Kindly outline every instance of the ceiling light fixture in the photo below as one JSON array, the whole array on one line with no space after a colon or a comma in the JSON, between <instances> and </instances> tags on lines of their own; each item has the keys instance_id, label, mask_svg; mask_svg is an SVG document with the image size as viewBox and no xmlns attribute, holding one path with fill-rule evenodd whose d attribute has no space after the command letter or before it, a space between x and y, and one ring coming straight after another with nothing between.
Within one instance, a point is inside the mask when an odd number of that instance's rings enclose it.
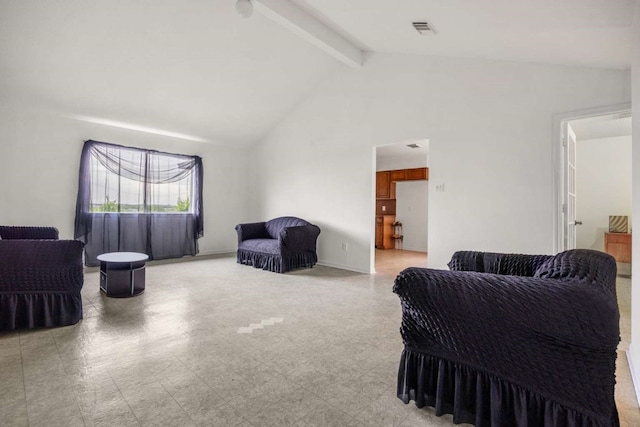
<instances>
[{"instance_id":1,"label":"ceiling light fixture","mask_svg":"<svg viewBox=\"0 0 640 427\"><path fill-rule=\"evenodd\" d=\"M236 11L245 18L249 18L252 14L254 9L251 0L237 0L236 5Z\"/></svg>"}]
</instances>

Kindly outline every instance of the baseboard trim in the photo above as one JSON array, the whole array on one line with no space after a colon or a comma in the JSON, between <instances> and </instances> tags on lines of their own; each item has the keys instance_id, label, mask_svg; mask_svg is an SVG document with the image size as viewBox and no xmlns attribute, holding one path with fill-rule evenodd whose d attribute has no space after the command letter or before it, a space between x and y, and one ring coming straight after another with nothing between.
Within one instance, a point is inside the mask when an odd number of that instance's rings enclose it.
<instances>
[{"instance_id":1,"label":"baseboard trim","mask_svg":"<svg viewBox=\"0 0 640 427\"><path fill-rule=\"evenodd\" d=\"M233 255L237 254L235 249L230 249L232 250L211 251L205 252L201 252L194 257L197 257L209 256L224 255Z\"/></svg>"},{"instance_id":2,"label":"baseboard trim","mask_svg":"<svg viewBox=\"0 0 640 427\"><path fill-rule=\"evenodd\" d=\"M636 395L636 399L640 406L640 372L636 371L636 367L634 365L634 357L633 344L631 344L627 350L626 353L628 363L631 374L632 381Z\"/></svg>"},{"instance_id":3,"label":"baseboard trim","mask_svg":"<svg viewBox=\"0 0 640 427\"><path fill-rule=\"evenodd\" d=\"M345 270L359 273L368 274L372 274L372 272L368 270L363 270L351 267L351 266L344 265L327 261L323 260L319 260L317 263L318 265Z\"/></svg>"}]
</instances>

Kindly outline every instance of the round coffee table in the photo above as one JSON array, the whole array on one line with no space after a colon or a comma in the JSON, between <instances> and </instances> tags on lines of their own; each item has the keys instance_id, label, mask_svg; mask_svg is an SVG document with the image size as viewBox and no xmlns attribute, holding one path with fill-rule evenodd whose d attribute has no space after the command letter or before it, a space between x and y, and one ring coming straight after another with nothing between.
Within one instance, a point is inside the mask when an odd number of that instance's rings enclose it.
<instances>
[{"instance_id":1,"label":"round coffee table","mask_svg":"<svg viewBox=\"0 0 640 427\"><path fill-rule=\"evenodd\" d=\"M141 294L145 289L145 262L149 258L147 254L132 252L113 252L99 255L97 258L100 262L100 289L109 297L131 297Z\"/></svg>"}]
</instances>

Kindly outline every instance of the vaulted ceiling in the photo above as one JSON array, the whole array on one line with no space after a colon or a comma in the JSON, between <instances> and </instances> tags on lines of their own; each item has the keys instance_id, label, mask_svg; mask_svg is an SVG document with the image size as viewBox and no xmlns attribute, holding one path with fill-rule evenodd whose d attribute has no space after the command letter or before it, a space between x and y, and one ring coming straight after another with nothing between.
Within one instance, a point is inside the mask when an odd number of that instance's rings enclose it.
<instances>
[{"instance_id":1,"label":"vaulted ceiling","mask_svg":"<svg viewBox=\"0 0 640 427\"><path fill-rule=\"evenodd\" d=\"M254 0L257 10L245 20L235 11L235 0L0 0L0 103L60 112L86 119L107 120L172 131L206 141L247 145L258 141L309 94L321 80L348 67L308 38L292 30L317 21L333 39L341 39L356 51L451 56L618 69L629 68L632 16L636 0L490 0L481 2L465 0ZM288 27L264 12L263 5L288 9ZM428 20L439 33L434 36L421 36L410 23Z\"/></svg>"}]
</instances>

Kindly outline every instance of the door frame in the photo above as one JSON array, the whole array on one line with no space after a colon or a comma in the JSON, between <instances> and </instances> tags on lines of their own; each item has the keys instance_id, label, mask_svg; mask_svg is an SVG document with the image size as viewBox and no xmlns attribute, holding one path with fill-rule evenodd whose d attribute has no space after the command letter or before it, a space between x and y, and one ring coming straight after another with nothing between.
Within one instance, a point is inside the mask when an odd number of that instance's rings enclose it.
<instances>
[{"instance_id":1,"label":"door frame","mask_svg":"<svg viewBox=\"0 0 640 427\"><path fill-rule=\"evenodd\" d=\"M564 132L567 123L574 120L619 113L624 113L632 111L631 103L625 103L563 113L554 115L552 146L552 160L554 165L552 181L553 183L553 230L554 228L553 248L554 254L565 250L565 233L567 221L566 218L566 212L563 212L563 206L566 202L567 198L567 194L566 175L567 177L566 165L565 148L563 144Z\"/></svg>"}]
</instances>

